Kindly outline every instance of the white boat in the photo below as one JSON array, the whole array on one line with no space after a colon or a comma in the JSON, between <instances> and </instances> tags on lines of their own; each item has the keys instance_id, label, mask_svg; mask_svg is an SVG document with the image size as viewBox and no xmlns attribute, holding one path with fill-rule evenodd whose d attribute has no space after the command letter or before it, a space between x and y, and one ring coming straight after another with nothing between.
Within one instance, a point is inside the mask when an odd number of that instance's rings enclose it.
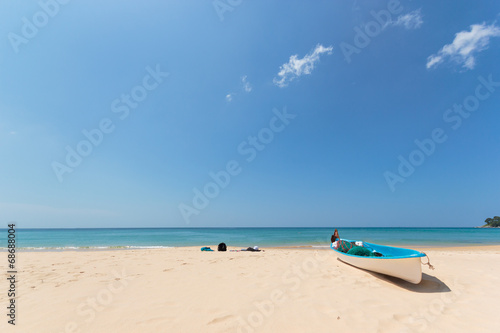
<instances>
[{"instance_id":1,"label":"white boat","mask_svg":"<svg viewBox=\"0 0 500 333\"><path fill-rule=\"evenodd\" d=\"M387 246L363 242L363 247L384 255L380 257L370 257L351 255L334 249L332 243L331 247L335 252L341 261L359 268L399 278L406 281L416 284L420 283L422 278L421 262L421 258L427 255L422 252L410 249ZM353 242L355 241L343 239L344 241Z\"/></svg>"}]
</instances>

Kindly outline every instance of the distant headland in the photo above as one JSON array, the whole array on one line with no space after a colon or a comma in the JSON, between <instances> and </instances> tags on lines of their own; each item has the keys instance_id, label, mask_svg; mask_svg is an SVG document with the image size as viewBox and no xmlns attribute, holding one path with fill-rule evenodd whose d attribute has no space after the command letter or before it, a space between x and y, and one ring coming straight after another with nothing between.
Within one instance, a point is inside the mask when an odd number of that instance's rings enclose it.
<instances>
[{"instance_id":1,"label":"distant headland","mask_svg":"<svg viewBox=\"0 0 500 333\"><path fill-rule=\"evenodd\" d=\"M487 218L485 221L486 224L482 226L479 226L479 228L500 228L500 218L499 216L495 216L492 218Z\"/></svg>"}]
</instances>

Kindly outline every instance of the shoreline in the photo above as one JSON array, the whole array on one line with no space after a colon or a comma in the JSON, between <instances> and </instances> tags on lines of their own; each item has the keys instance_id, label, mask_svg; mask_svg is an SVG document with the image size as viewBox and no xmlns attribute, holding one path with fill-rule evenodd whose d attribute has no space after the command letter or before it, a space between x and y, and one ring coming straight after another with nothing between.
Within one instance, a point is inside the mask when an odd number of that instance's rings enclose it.
<instances>
[{"instance_id":1,"label":"shoreline","mask_svg":"<svg viewBox=\"0 0 500 333\"><path fill-rule=\"evenodd\" d=\"M138 251L188 249L200 249L206 246L217 252L217 244L213 245L206 245L170 246L159 246L129 247L125 246L99 247L85 247L79 248L75 247L61 248L17 248L17 253L46 252L98 252L121 251ZM500 244L449 244L437 246L433 244L427 245L393 245L389 244L388 246L403 248L407 248L421 251L424 250L431 251L448 250L452 251L477 250L500 250ZM302 250L306 251L317 250L331 250L329 245L296 245L287 246L280 245L278 246L258 246L262 250L270 249L283 250ZM227 250L240 251L245 247L231 246L227 245ZM0 248L0 252L8 250L5 248Z\"/></svg>"}]
</instances>

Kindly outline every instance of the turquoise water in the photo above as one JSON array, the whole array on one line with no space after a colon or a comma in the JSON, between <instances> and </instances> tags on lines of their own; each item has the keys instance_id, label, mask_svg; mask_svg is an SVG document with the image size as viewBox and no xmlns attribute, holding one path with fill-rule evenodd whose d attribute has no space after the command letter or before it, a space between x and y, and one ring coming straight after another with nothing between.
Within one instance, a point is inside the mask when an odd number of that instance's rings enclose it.
<instances>
[{"instance_id":1,"label":"turquoise water","mask_svg":"<svg viewBox=\"0 0 500 333\"><path fill-rule=\"evenodd\" d=\"M37 249L109 248L113 247L134 248L145 248L213 245L223 242L230 246L245 247L257 245L262 247L283 246L301 246L310 245L318 247L328 247L330 243L330 237L333 232L333 228L102 228L98 229L16 229L16 244L18 248ZM379 244L407 246L439 246L500 244L500 229L456 228L339 228L340 237L349 239L360 240ZM7 229L0 229L1 248L6 248L7 240Z\"/></svg>"}]
</instances>

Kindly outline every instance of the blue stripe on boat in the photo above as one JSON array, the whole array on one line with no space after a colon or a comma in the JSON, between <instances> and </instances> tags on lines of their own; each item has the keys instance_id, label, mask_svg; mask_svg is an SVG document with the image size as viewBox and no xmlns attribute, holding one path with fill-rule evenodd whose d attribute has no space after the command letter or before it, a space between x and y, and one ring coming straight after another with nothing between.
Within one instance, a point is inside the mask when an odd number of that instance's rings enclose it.
<instances>
[{"instance_id":1,"label":"blue stripe on boat","mask_svg":"<svg viewBox=\"0 0 500 333\"><path fill-rule=\"evenodd\" d=\"M364 247L375 251L383 254L383 257L364 257L371 259L399 259L410 258L423 257L426 255L419 251L410 249L387 246L381 245L365 242L363 242ZM332 243L330 246L333 250L341 253L344 255L355 257L359 257L342 252L337 250L333 248ZM342 239L349 242L356 242L352 240Z\"/></svg>"}]
</instances>

